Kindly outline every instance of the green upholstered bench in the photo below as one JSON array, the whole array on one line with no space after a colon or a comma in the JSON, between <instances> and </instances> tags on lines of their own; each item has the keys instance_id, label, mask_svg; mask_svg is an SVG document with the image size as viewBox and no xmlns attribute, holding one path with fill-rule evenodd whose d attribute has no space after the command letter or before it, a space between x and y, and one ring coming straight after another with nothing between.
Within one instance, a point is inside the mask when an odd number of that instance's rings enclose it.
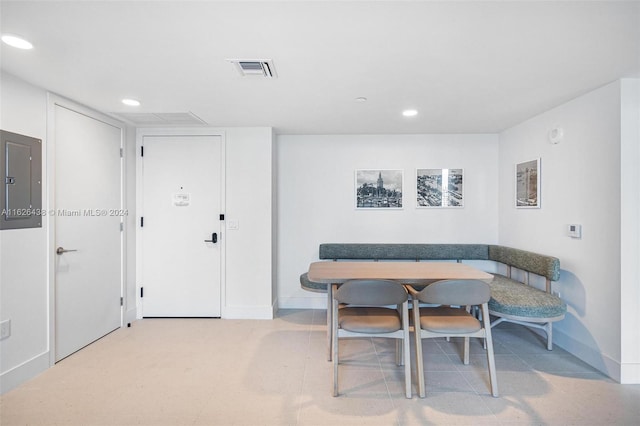
<instances>
[{"instance_id":1,"label":"green upholstered bench","mask_svg":"<svg viewBox=\"0 0 640 426\"><path fill-rule=\"evenodd\" d=\"M564 318L566 311L566 304L557 296L552 293L551 282L560 279L560 264L558 258L498 245L476 244L396 244L374 243L326 243L319 246L319 258L324 260L391 261L440 261L489 260L506 266L506 275L494 274L494 279L491 285L492 296L489 305L490 314L496 319L492 322L492 327L506 321L544 330L547 336L547 349L552 350L552 323ZM301 287L309 291L326 292L326 284L310 281L306 272L300 276ZM530 285L530 273L546 278L545 291ZM515 280L514 270L521 270L522 282Z\"/></svg>"},{"instance_id":2,"label":"green upholstered bench","mask_svg":"<svg viewBox=\"0 0 640 426\"><path fill-rule=\"evenodd\" d=\"M547 336L547 349L552 351L552 323L564 318L567 308L565 303L557 296L552 293L552 281L557 281L560 276L560 264L557 258L508 247L493 245L489 247L489 259L506 266L506 275L494 274L494 279L491 285L491 299L489 303L490 314L498 318L492 322L492 327L506 321L544 330ZM529 285L531 273L545 278L545 292ZM522 270L523 282L516 281L513 277L513 269Z\"/></svg>"}]
</instances>

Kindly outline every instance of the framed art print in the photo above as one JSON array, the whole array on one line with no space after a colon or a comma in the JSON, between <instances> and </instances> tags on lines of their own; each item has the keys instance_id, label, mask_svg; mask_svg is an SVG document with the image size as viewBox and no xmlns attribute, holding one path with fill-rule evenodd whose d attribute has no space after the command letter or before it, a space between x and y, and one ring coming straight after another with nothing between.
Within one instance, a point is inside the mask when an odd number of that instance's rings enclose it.
<instances>
[{"instance_id":1,"label":"framed art print","mask_svg":"<svg viewBox=\"0 0 640 426\"><path fill-rule=\"evenodd\" d=\"M416 174L416 208L458 208L464 206L463 175L463 169L417 169Z\"/></svg>"},{"instance_id":2,"label":"framed art print","mask_svg":"<svg viewBox=\"0 0 640 426\"><path fill-rule=\"evenodd\" d=\"M403 170L391 169L359 169L355 171L355 199L356 209L403 209Z\"/></svg>"},{"instance_id":3,"label":"framed art print","mask_svg":"<svg viewBox=\"0 0 640 426\"><path fill-rule=\"evenodd\" d=\"M541 176L541 159L537 158L526 162L517 163L515 169L515 204L516 208L541 208L540 182Z\"/></svg>"}]
</instances>

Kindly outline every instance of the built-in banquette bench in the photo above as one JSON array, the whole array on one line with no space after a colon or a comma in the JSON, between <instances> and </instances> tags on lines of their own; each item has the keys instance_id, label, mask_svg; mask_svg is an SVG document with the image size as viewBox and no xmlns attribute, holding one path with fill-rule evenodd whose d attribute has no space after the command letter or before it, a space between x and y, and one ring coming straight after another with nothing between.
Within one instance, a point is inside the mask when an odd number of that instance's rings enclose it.
<instances>
[{"instance_id":1,"label":"built-in banquette bench","mask_svg":"<svg viewBox=\"0 0 640 426\"><path fill-rule=\"evenodd\" d=\"M551 282L560 279L560 264L558 258L498 245L474 244L394 244L350 243L326 243L319 246L319 258L325 260L342 261L445 261L486 260L498 262L498 272L491 283L491 299L489 303L490 314L495 318L492 323L492 327L505 321L545 330L547 337L547 349L552 351L552 323L564 318L566 311L566 304L557 296L552 293ZM309 281L307 273L300 275L301 286L308 291L326 292L326 284ZM546 279L546 287L544 291L530 285L530 273Z\"/></svg>"}]
</instances>

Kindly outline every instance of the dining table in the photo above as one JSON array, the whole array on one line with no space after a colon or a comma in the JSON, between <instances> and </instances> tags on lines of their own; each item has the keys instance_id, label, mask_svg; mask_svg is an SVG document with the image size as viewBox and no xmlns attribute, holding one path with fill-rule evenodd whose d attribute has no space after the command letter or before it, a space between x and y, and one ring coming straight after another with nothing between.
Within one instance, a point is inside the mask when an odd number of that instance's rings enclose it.
<instances>
[{"instance_id":1,"label":"dining table","mask_svg":"<svg viewBox=\"0 0 640 426\"><path fill-rule=\"evenodd\" d=\"M433 282L443 280L479 280L489 283L494 279L493 275L467 264L456 262L425 262L387 261L383 262L373 261L320 261L309 264L308 277L310 281L327 284L327 341L328 359L331 360L332 331L333 327L332 309L333 289L343 283L350 280L391 280L419 287L423 287Z\"/></svg>"}]
</instances>

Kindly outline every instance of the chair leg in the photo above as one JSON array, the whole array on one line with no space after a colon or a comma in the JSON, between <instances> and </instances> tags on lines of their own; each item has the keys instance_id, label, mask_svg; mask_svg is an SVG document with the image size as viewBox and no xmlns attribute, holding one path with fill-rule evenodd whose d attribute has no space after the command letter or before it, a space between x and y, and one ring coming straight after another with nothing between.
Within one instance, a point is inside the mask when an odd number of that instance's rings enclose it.
<instances>
[{"instance_id":1,"label":"chair leg","mask_svg":"<svg viewBox=\"0 0 640 426\"><path fill-rule=\"evenodd\" d=\"M489 320L488 307L487 303L482 305L483 318L483 322L485 334L485 338L487 346L487 355L488 365L490 380L491 392L493 397L499 397L496 371L491 329L491 326Z\"/></svg>"},{"instance_id":2,"label":"chair leg","mask_svg":"<svg viewBox=\"0 0 640 426\"><path fill-rule=\"evenodd\" d=\"M413 303L414 333L415 339L416 366L418 389L419 398L425 398L426 394L425 388L424 367L423 363L422 344L420 325L419 301L414 298Z\"/></svg>"},{"instance_id":3,"label":"chair leg","mask_svg":"<svg viewBox=\"0 0 640 426\"><path fill-rule=\"evenodd\" d=\"M473 308L475 313L476 318L480 321L483 322L484 318L482 312L482 311L478 306L474 306ZM486 338L484 338L482 339L483 343L483 349L485 349L486 351L487 347Z\"/></svg>"},{"instance_id":4,"label":"chair leg","mask_svg":"<svg viewBox=\"0 0 640 426\"><path fill-rule=\"evenodd\" d=\"M409 339L410 337L409 328L409 318L408 303L404 303L402 309L402 315L403 335L402 346L404 368L405 382L405 394L407 398L412 398L411 375L410 345Z\"/></svg>"},{"instance_id":5,"label":"chair leg","mask_svg":"<svg viewBox=\"0 0 640 426\"><path fill-rule=\"evenodd\" d=\"M464 365L468 365L469 363L470 342L470 337L464 337L464 344L463 357L463 361Z\"/></svg>"},{"instance_id":6,"label":"chair leg","mask_svg":"<svg viewBox=\"0 0 640 426\"><path fill-rule=\"evenodd\" d=\"M545 325L545 329L547 336L547 350L551 351L553 349L552 336L552 322L547 322Z\"/></svg>"},{"instance_id":7,"label":"chair leg","mask_svg":"<svg viewBox=\"0 0 640 426\"><path fill-rule=\"evenodd\" d=\"M468 337L464 337L463 352L463 364L468 366L469 362L469 350L470 338ZM473 315L473 311L474 307L467 305L465 308L468 313Z\"/></svg>"},{"instance_id":8,"label":"chair leg","mask_svg":"<svg viewBox=\"0 0 640 426\"><path fill-rule=\"evenodd\" d=\"M339 343L338 332L338 302L332 299L332 305L331 307L333 315L332 326L332 343L331 347L332 351L333 369L333 395L334 397L338 396L338 383L339 352L339 348L338 341Z\"/></svg>"},{"instance_id":9,"label":"chair leg","mask_svg":"<svg viewBox=\"0 0 640 426\"><path fill-rule=\"evenodd\" d=\"M332 361L332 345L333 339L332 335L333 329L332 317L333 303L333 297L332 293L333 285L331 284L327 284L327 345L327 355L328 361Z\"/></svg>"}]
</instances>

